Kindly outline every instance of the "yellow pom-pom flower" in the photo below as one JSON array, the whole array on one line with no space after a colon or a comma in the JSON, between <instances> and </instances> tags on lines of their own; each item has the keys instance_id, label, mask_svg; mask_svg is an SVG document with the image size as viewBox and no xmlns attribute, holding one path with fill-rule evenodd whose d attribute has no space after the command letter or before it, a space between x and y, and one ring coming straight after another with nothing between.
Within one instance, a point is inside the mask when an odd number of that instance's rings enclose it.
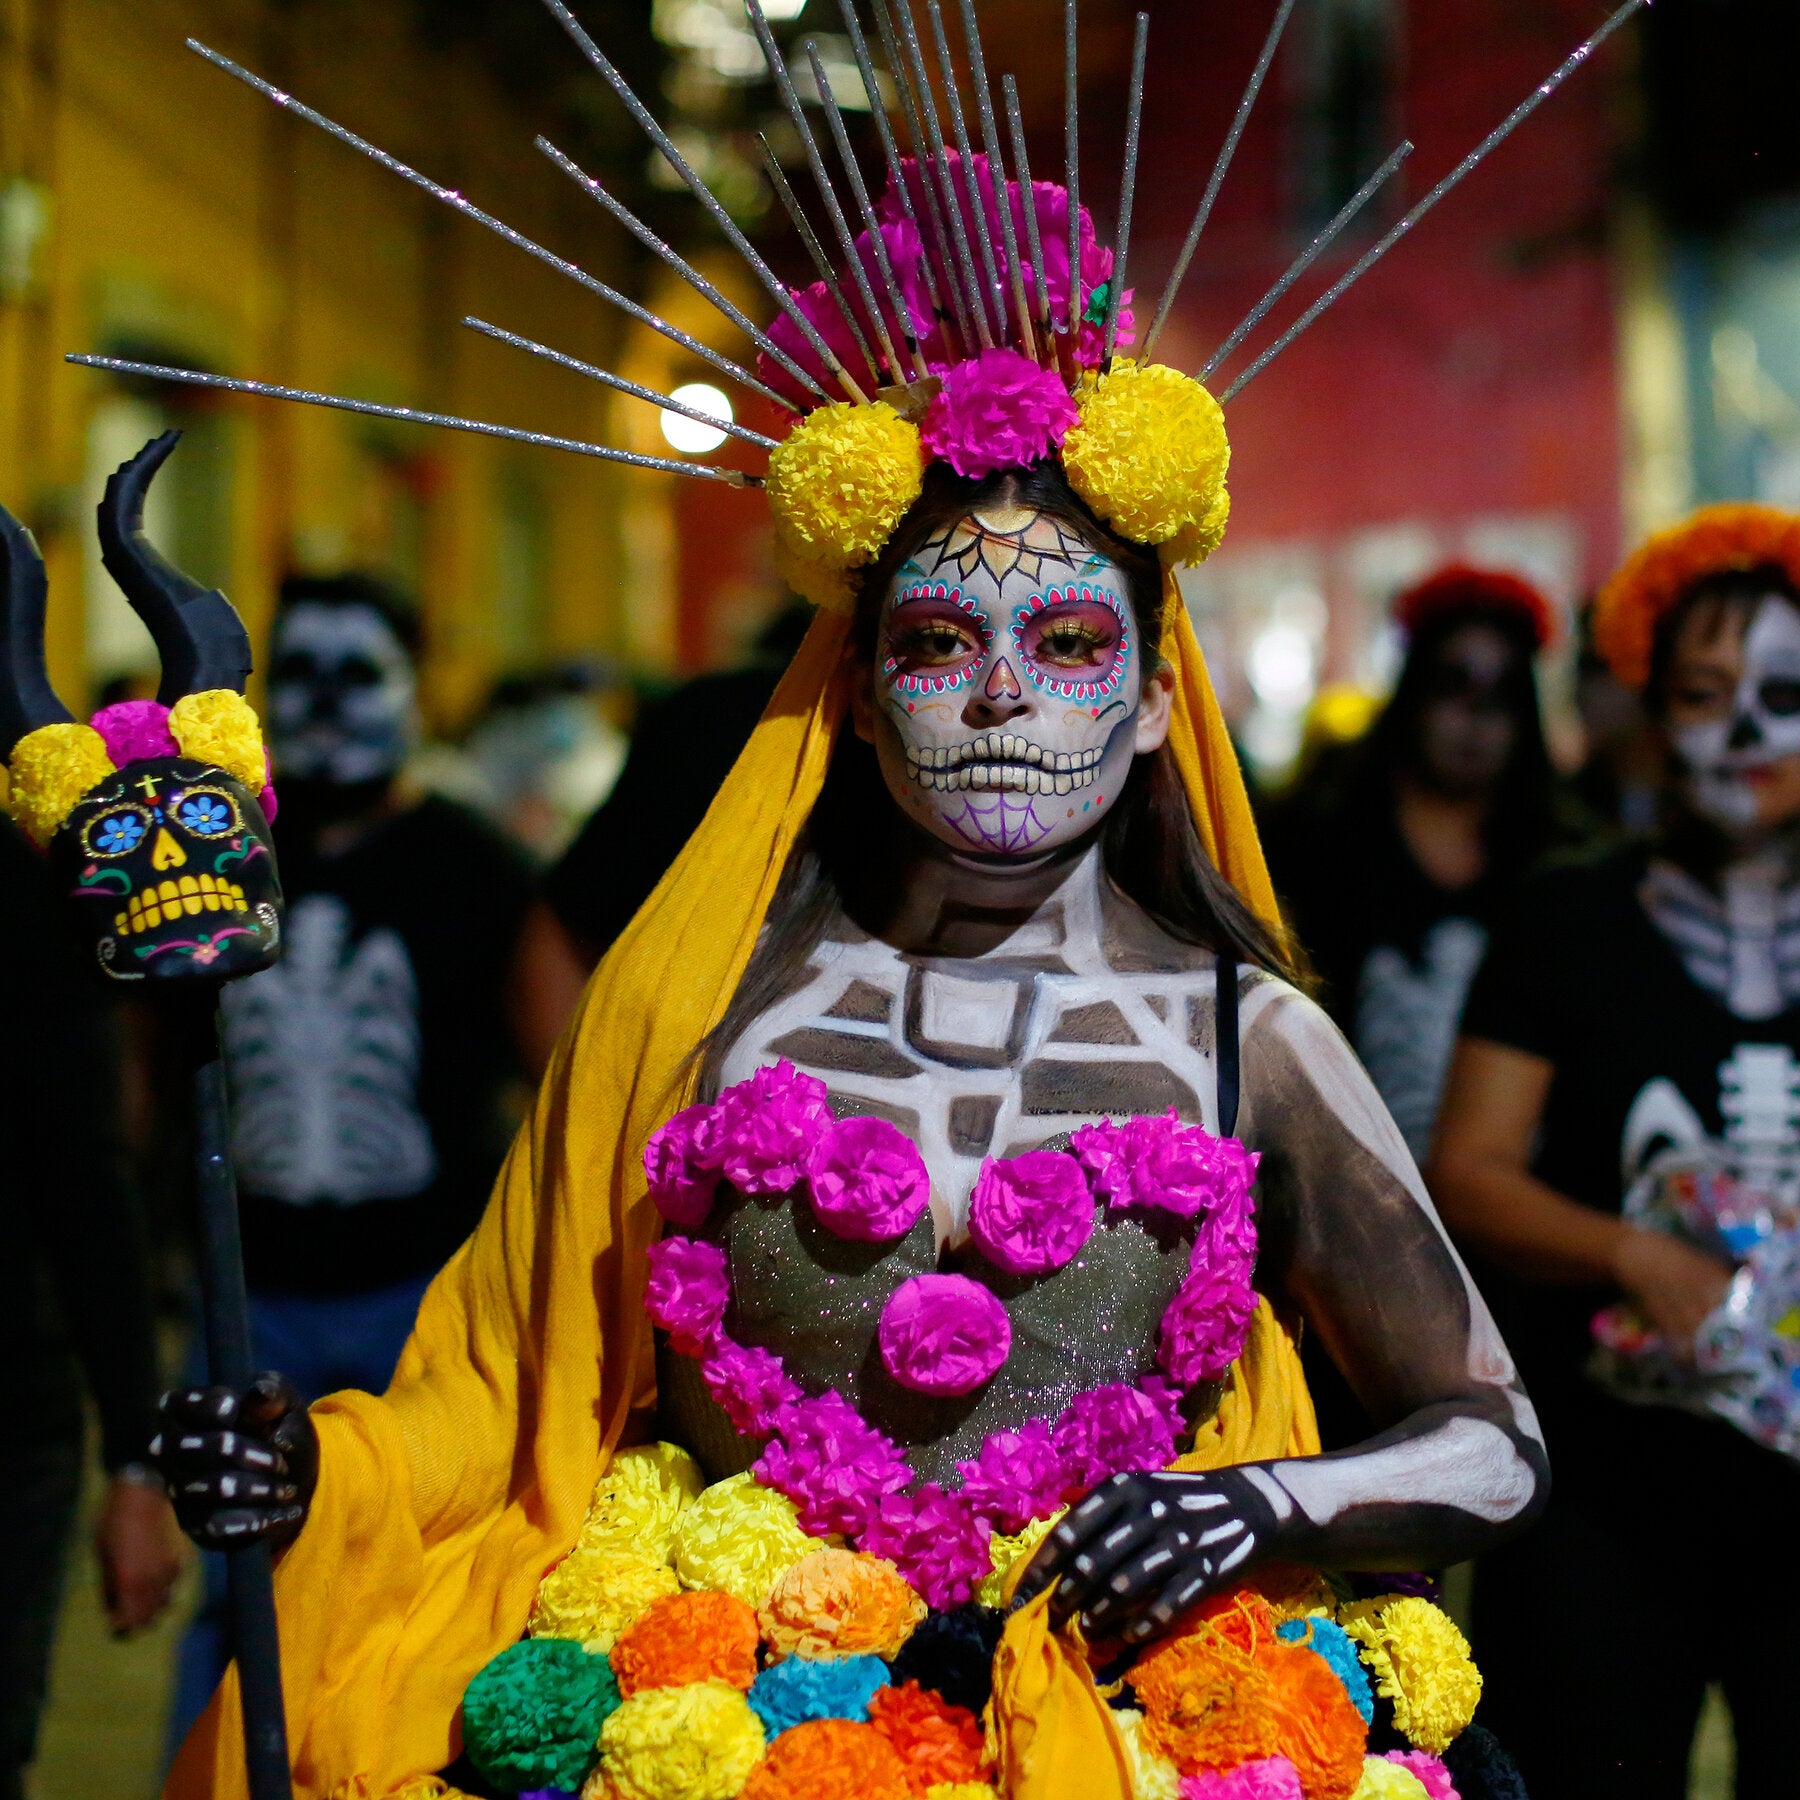
<instances>
[{"instance_id":1,"label":"yellow pom-pom flower","mask_svg":"<svg viewBox=\"0 0 1800 1800\"><path fill-rule=\"evenodd\" d=\"M1179 1800L1182 1774L1175 1763L1155 1750L1142 1734L1145 1714L1134 1708L1113 1710L1112 1718L1121 1735L1130 1767L1133 1800Z\"/></svg>"},{"instance_id":2,"label":"yellow pom-pom flower","mask_svg":"<svg viewBox=\"0 0 1800 1800\"><path fill-rule=\"evenodd\" d=\"M997 1800L997 1790L987 1783L975 1781L934 1783L924 1790L924 1800Z\"/></svg>"},{"instance_id":3,"label":"yellow pom-pom flower","mask_svg":"<svg viewBox=\"0 0 1800 1800\"><path fill-rule=\"evenodd\" d=\"M547 1574L539 1585L528 1626L530 1636L573 1639L600 1653L610 1653L618 1637L657 1599L679 1591L680 1582L668 1562L629 1551L577 1549Z\"/></svg>"},{"instance_id":4,"label":"yellow pom-pom flower","mask_svg":"<svg viewBox=\"0 0 1800 1800\"><path fill-rule=\"evenodd\" d=\"M677 1527L674 1548L675 1568L685 1586L725 1592L758 1609L766 1602L776 1581L804 1556L826 1545L801 1530L793 1502L745 1472L708 1487L682 1514Z\"/></svg>"},{"instance_id":5,"label":"yellow pom-pom flower","mask_svg":"<svg viewBox=\"0 0 1800 1800\"><path fill-rule=\"evenodd\" d=\"M583 1789L584 1800L596 1789L596 1778L603 1777L618 1800L732 1800L764 1753L764 1730L742 1693L722 1680L710 1680L681 1687L642 1689L606 1717L600 1733L601 1760L595 1775Z\"/></svg>"},{"instance_id":6,"label":"yellow pom-pom flower","mask_svg":"<svg viewBox=\"0 0 1800 1800\"><path fill-rule=\"evenodd\" d=\"M1371 1755L1364 1758L1362 1774L1351 1800L1430 1800L1429 1791L1419 1777L1410 1770L1381 1756Z\"/></svg>"},{"instance_id":7,"label":"yellow pom-pom flower","mask_svg":"<svg viewBox=\"0 0 1800 1800\"><path fill-rule=\"evenodd\" d=\"M618 1451L596 1485L590 1507L576 1544L576 1550L628 1552L664 1561L670 1560L679 1515L705 1485L698 1465L689 1453L673 1444L657 1443Z\"/></svg>"},{"instance_id":8,"label":"yellow pom-pom flower","mask_svg":"<svg viewBox=\"0 0 1800 1800\"><path fill-rule=\"evenodd\" d=\"M268 780L263 741L256 714L243 695L229 689L213 689L182 697L169 708L168 728L185 757L223 769L256 795Z\"/></svg>"},{"instance_id":9,"label":"yellow pom-pom flower","mask_svg":"<svg viewBox=\"0 0 1800 1800\"><path fill-rule=\"evenodd\" d=\"M1386 1596L1347 1605L1340 1610L1339 1622L1356 1643L1380 1695L1393 1701L1395 1726L1417 1749L1440 1755L1472 1719L1483 1688L1463 1633L1441 1609L1420 1597Z\"/></svg>"},{"instance_id":10,"label":"yellow pom-pom flower","mask_svg":"<svg viewBox=\"0 0 1800 1800\"><path fill-rule=\"evenodd\" d=\"M766 489L786 576L822 606L847 606L851 591L846 580L839 588L823 578L868 564L877 556L920 493L925 459L918 427L883 401L869 404L829 403L811 412L770 455Z\"/></svg>"},{"instance_id":11,"label":"yellow pom-pom flower","mask_svg":"<svg viewBox=\"0 0 1800 1800\"><path fill-rule=\"evenodd\" d=\"M438 1775L421 1775L413 1778L389 1790L382 1800L470 1800L462 1791L450 1786Z\"/></svg>"},{"instance_id":12,"label":"yellow pom-pom flower","mask_svg":"<svg viewBox=\"0 0 1800 1800\"><path fill-rule=\"evenodd\" d=\"M1087 378L1076 398L1080 414L1061 447L1064 469L1077 493L1122 537L1160 547L1166 560L1176 566L1208 556L1223 536L1229 508L1225 485L1231 456L1222 411L1210 393L1193 379L1161 364L1140 365L1121 358L1107 374Z\"/></svg>"},{"instance_id":13,"label":"yellow pom-pom flower","mask_svg":"<svg viewBox=\"0 0 1800 1800\"><path fill-rule=\"evenodd\" d=\"M978 1587L977 1599L983 1606L1004 1607L1011 1598L1010 1589L1043 1540L1063 1515L1064 1509L1047 1518L1031 1522L1022 1531L1010 1535L994 1534L990 1540L991 1571Z\"/></svg>"},{"instance_id":14,"label":"yellow pom-pom flower","mask_svg":"<svg viewBox=\"0 0 1800 1800\"><path fill-rule=\"evenodd\" d=\"M22 737L14 747L10 761L9 809L17 822L39 847L45 846L84 794L116 770L99 733L86 724L60 723L42 726Z\"/></svg>"}]
</instances>

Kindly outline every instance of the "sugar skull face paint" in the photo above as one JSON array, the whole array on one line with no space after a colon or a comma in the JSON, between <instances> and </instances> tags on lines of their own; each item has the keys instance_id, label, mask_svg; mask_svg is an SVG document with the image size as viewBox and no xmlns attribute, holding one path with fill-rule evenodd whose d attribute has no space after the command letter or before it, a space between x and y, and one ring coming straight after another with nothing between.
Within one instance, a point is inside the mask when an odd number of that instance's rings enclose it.
<instances>
[{"instance_id":1,"label":"sugar skull face paint","mask_svg":"<svg viewBox=\"0 0 1800 1800\"><path fill-rule=\"evenodd\" d=\"M1744 835L1787 820L1800 811L1800 611L1784 597L1771 594L1746 615L1736 608L1712 617L1698 612L1685 621L1672 658L1667 707L1671 738L1678 755L1690 805L1729 834Z\"/></svg>"},{"instance_id":2,"label":"sugar skull face paint","mask_svg":"<svg viewBox=\"0 0 1800 1800\"><path fill-rule=\"evenodd\" d=\"M410 656L384 617L373 606L298 600L285 608L275 622L269 683L270 742L277 771L291 779L352 785L394 774L410 752L418 733L417 684Z\"/></svg>"},{"instance_id":3,"label":"sugar skull face paint","mask_svg":"<svg viewBox=\"0 0 1800 1800\"><path fill-rule=\"evenodd\" d=\"M884 606L875 673L876 743L886 784L907 815L954 849L985 856L1035 857L1090 830L1117 799L1133 759L1144 666L1124 571L1060 521L1019 508L971 517L925 544L896 574Z\"/></svg>"}]
</instances>

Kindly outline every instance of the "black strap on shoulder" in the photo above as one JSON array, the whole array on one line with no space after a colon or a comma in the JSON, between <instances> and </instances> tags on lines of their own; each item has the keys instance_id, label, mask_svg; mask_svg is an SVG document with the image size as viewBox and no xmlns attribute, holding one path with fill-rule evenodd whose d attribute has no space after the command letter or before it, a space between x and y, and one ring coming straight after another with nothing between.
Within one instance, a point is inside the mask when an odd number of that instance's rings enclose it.
<instances>
[{"instance_id":1,"label":"black strap on shoulder","mask_svg":"<svg viewBox=\"0 0 1800 1800\"><path fill-rule=\"evenodd\" d=\"M1231 950L1221 950L1217 957L1216 1034L1218 1125L1219 1135L1229 1137L1235 1133L1240 1097L1240 1062L1238 964Z\"/></svg>"}]
</instances>

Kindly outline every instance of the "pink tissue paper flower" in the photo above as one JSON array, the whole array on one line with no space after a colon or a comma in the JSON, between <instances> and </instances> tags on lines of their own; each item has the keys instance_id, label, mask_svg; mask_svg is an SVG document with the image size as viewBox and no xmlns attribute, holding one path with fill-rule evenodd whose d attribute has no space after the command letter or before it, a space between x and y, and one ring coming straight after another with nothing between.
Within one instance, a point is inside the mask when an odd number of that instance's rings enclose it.
<instances>
[{"instance_id":1,"label":"pink tissue paper flower","mask_svg":"<svg viewBox=\"0 0 1800 1800\"><path fill-rule=\"evenodd\" d=\"M1426 1790L1429 1800L1461 1800L1449 1771L1439 1758L1426 1752L1392 1750L1386 1753L1386 1760L1399 1764L1417 1777Z\"/></svg>"},{"instance_id":2,"label":"pink tissue paper flower","mask_svg":"<svg viewBox=\"0 0 1800 1800\"><path fill-rule=\"evenodd\" d=\"M716 1106L701 1104L682 1109L651 1134L644 1151L644 1165L650 1196L665 1220L688 1227L700 1225L710 1212L719 1180L719 1115Z\"/></svg>"},{"instance_id":3,"label":"pink tissue paper flower","mask_svg":"<svg viewBox=\"0 0 1800 1800\"><path fill-rule=\"evenodd\" d=\"M913 1494L894 1493L884 1498L862 1535L860 1546L867 1553L888 1558L934 1610L964 1605L991 1569L990 1528L959 1499L928 1483Z\"/></svg>"},{"instance_id":4,"label":"pink tissue paper flower","mask_svg":"<svg viewBox=\"0 0 1800 1800\"><path fill-rule=\"evenodd\" d=\"M181 751L168 726L169 708L152 699L118 701L93 713L90 724L102 739L109 757L118 768L135 761L180 756Z\"/></svg>"},{"instance_id":5,"label":"pink tissue paper flower","mask_svg":"<svg viewBox=\"0 0 1800 1800\"><path fill-rule=\"evenodd\" d=\"M825 1083L799 1071L785 1058L725 1090L718 1099L718 1157L724 1175L741 1193L756 1194L791 1191L805 1176L806 1165L819 1138L830 1124Z\"/></svg>"},{"instance_id":6,"label":"pink tissue paper flower","mask_svg":"<svg viewBox=\"0 0 1800 1800\"><path fill-rule=\"evenodd\" d=\"M1053 1441L1052 1427L1045 1419L1029 1419L1016 1431L995 1432L987 1437L975 1459L957 1464L964 1478L961 1496L970 1509L1002 1533L1016 1533L1032 1520L1047 1516L1062 1504L1069 1482L1067 1468Z\"/></svg>"},{"instance_id":7,"label":"pink tissue paper flower","mask_svg":"<svg viewBox=\"0 0 1800 1800\"><path fill-rule=\"evenodd\" d=\"M886 1120L855 1116L829 1126L813 1150L807 1172L814 1212L828 1229L841 1238L867 1242L884 1242L904 1236L924 1212L929 1200L930 1176L923 1159L914 1142Z\"/></svg>"},{"instance_id":8,"label":"pink tissue paper flower","mask_svg":"<svg viewBox=\"0 0 1800 1800\"><path fill-rule=\"evenodd\" d=\"M1133 1118L1122 1123L1106 1120L1077 1129L1071 1136L1071 1147L1097 1192L1111 1207L1160 1207L1187 1220L1203 1214L1232 1214L1234 1231L1239 1216L1248 1214L1250 1188L1259 1159L1234 1138L1218 1138L1197 1126L1184 1125L1172 1106L1166 1115Z\"/></svg>"},{"instance_id":9,"label":"pink tissue paper flower","mask_svg":"<svg viewBox=\"0 0 1800 1800\"><path fill-rule=\"evenodd\" d=\"M796 1403L803 1398L803 1390L789 1377L779 1356L763 1348L741 1345L720 1334L701 1366L705 1384L741 1435L763 1436L771 1432L779 1409Z\"/></svg>"},{"instance_id":10,"label":"pink tissue paper flower","mask_svg":"<svg viewBox=\"0 0 1800 1800\"><path fill-rule=\"evenodd\" d=\"M996 346L950 366L924 417L920 433L925 450L966 477L979 479L1001 469L1025 467L1058 450L1079 412L1060 375L1008 346Z\"/></svg>"},{"instance_id":11,"label":"pink tissue paper flower","mask_svg":"<svg viewBox=\"0 0 1800 1800\"><path fill-rule=\"evenodd\" d=\"M1088 1489L1116 1474L1163 1469L1174 1457L1177 1429L1161 1391L1151 1393L1114 1382L1076 1396L1057 1422L1053 1441L1068 1467L1072 1485Z\"/></svg>"},{"instance_id":12,"label":"pink tissue paper flower","mask_svg":"<svg viewBox=\"0 0 1800 1800\"><path fill-rule=\"evenodd\" d=\"M992 1376L1005 1362L1011 1346L1011 1325L1004 1306L992 1292L966 1276L952 1274L919 1274L900 1284L883 1307L877 1338L884 1365L899 1384L911 1390L939 1396L960 1396L971 1392Z\"/></svg>"},{"instance_id":13,"label":"pink tissue paper flower","mask_svg":"<svg viewBox=\"0 0 1800 1800\"><path fill-rule=\"evenodd\" d=\"M1303 1800L1303 1791L1295 1765L1285 1756L1273 1756L1244 1763L1226 1773L1203 1772L1182 1777L1179 1789L1180 1800Z\"/></svg>"},{"instance_id":14,"label":"pink tissue paper flower","mask_svg":"<svg viewBox=\"0 0 1800 1800\"><path fill-rule=\"evenodd\" d=\"M982 1166L971 1197L970 1235L984 1256L999 1268L1015 1274L1038 1276L1066 1264L1090 1237L1095 1221L1094 1200L1079 1163L1065 1152L1035 1151L1004 1159L988 1159Z\"/></svg>"},{"instance_id":15,"label":"pink tissue paper flower","mask_svg":"<svg viewBox=\"0 0 1800 1800\"><path fill-rule=\"evenodd\" d=\"M730 1296L725 1254L714 1245L682 1236L669 1236L650 1246L648 1251L649 1273L645 1293L645 1309L653 1324L668 1332L676 1350L696 1356L705 1351L717 1336Z\"/></svg>"},{"instance_id":16,"label":"pink tissue paper flower","mask_svg":"<svg viewBox=\"0 0 1800 1800\"><path fill-rule=\"evenodd\" d=\"M755 1478L794 1500L803 1529L813 1536L860 1535L883 1497L905 1487L911 1472L893 1442L865 1423L852 1405L834 1390L781 1408L773 1421L776 1435L754 1467Z\"/></svg>"},{"instance_id":17,"label":"pink tissue paper flower","mask_svg":"<svg viewBox=\"0 0 1800 1800\"><path fill-rule=\"evenodd\" d=\"M1202 1260L1198 1244L1189 1276L1163 1313L1158 1363L1183 1388L1199 1382L1220 1380L1242 1351L1258 1299L1250 1281L1250 1264L1234 1256L1215 1262Z\"/></svg>"}]
</instances>

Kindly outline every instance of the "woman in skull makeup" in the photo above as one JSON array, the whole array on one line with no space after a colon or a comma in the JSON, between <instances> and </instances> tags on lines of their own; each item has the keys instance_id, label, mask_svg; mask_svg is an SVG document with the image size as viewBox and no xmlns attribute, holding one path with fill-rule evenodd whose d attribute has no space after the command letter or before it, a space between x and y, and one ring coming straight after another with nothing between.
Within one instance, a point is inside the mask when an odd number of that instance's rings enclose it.
<instances>
[{"instance_id":1,"label":"woman in skull makeup","mask_svg":"<svg viewBox=\"0 0 1800 1800\"><path fill-rule=\"evenodd\" d=\"M1748 1573L1800 1516L1800 1438L1791 1349L1800 1199L1800 518L1761 507L1716 507L1654 540L1628 562L1596 603L1596 640L1622 682L1644 689L1669 757L1662 826L1654 841L1539 875L1500 926L1470 999L1441 1124L1433 1185L1457 1234L1505 1272L1491 1283L1558 1463L1558 1491L1541 1526L1482 1565L1475 1616L1491 1716L1521 1755L1534 1795L1675 1796L1685 1792L1688 1746L1707 1682L1723 1681L1736 1728L1740 1796L1791 1791L1787 1711L1800 1660ZM1547 1606L1612 1620L1602 1643L1545 1639L1538 1628ZM1532 1702L1547 1674L1553 1686L1581 1686L1583 1729L1569 1733ZM1655 1629L1676 1576L1681 1606L1710 1621L1705 1635Z\"/></svg>"}]
</instances>

